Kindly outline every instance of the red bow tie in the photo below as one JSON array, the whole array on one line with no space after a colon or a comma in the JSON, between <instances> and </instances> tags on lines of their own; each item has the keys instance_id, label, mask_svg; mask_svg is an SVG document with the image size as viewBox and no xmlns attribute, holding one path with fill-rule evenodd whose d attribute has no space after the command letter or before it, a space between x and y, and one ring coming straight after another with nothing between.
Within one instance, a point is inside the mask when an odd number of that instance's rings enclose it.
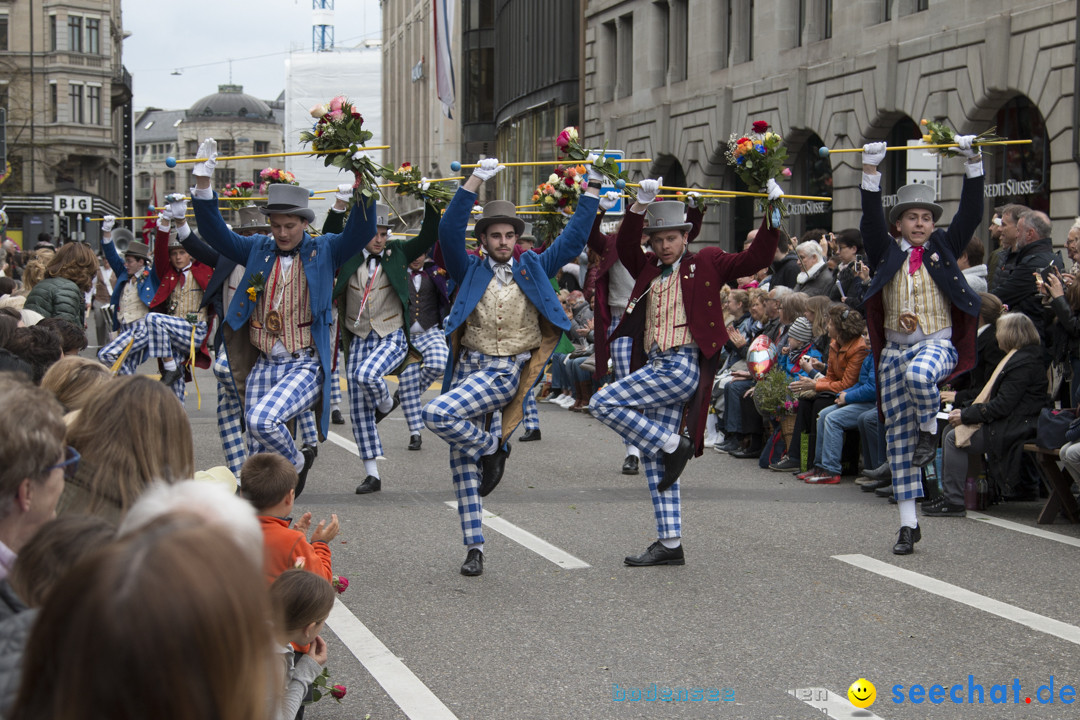
<instances>
[{"instance_id":1,"label":"red bow tie","mask_svg":"<svg viewBox=\"0 0 1080 720\"><path fill-rule=\"evenodd\" d=\"M911 276L918 271L922 264L922 259L924 251L924 248L920 246L915 246L910 249L909 266L908 272Z\"/></svg>"}]
</instances>

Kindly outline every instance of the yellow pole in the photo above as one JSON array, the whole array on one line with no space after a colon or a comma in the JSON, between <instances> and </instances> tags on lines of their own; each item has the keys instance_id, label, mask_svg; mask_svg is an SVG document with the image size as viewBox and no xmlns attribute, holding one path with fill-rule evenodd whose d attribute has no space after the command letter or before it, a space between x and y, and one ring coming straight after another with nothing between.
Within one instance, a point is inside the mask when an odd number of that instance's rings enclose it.
<instances>
[{"instance_id":1,"label":"yellow pole","mask_svg":"<svg viewBox=\"0 0 1080 720\"><path fill-rule=\"evenodd\" d=\"M351 148L342 148L333 150L321 151L309 150L311 151L301 151L227 156L220 156L215 158L216 161L238 160L245 159L253 159L307 155L334 154L344 152L349 152ZM190 158L186 159L175 159L175 164L205 162L207 158ZM390 146L371 146L367 147L359 147L358 150L362 151L390 149Z\"/></svg>"},{"instance_id":2,"label":"yellow pole","mask_svg":"<svg viewBox=\"0 0 1080 720\"><path fill-rule=\"evenodd\" d=\"M945 144L922 144L911 146L889 146L884 149L887 151L917 150L924 149L937 149L955 147L959 147L958 143L949 143ZM1032 140L1028 139L1026 140L1013 140L997 141L977 142L972 144L978 146L989 146L1031 144ZM848 153L863 152L863 148L858 148L828 149L828 153Z\"/></svg>"},{"instance_id":3,"label":"yellow pole","mask_svg":"<svg viewBox=\"0 0 1080 720\"><path fill-rule=\"evenodd\" d=\"M545 161L512 162L500 163L500 165L507 167L516 167L531 166L591 164L584 160L580 161L570 160ZM629 163L652 162L652 158L616 159L613 158L616 163ZM460 169L480 167L479 164L461 164Z\"/></svg>"},{"instance_id":4,"label":"yellow pole","mask_svg":"<svg viewBox=\"0 0 1080 720\"><path fill-rule=\"evenodd\" d=\"M793 199L813 201L832 202L832 197L791 195L785 194L783 199ZM768 193L759 193L739 191L723 191L728 196L757 197L768 197ZM660 186L661 190L692 192L701 192L701 189L664 186ZM640 187L640 185L635 183L627 183L627 187Z\"/></svg>"}]
</instances>

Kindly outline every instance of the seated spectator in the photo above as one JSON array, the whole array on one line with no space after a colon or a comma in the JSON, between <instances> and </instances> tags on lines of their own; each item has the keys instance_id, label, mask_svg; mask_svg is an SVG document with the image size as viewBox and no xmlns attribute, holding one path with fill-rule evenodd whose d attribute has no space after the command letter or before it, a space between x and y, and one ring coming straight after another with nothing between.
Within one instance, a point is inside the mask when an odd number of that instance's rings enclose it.
<instances>
[{"instance_id":1,"label":"seated spectator","mask_svg":"<svg viewBox=\"0 0 1080 720\"><path fill-rule=\"evenodd\" d=\"M891 469L888 464L885 431L875 399L875 406L865 411L858 418L857 425L860 437L861 453L863 469L862 475L855 480L856 484L861 486L864 492L871 492L891 486ZM873 357L872 352L869 357Z\"/></svg>"},{"instance_id":2,"label":"seated spectator","mask_svg":"<svg viewBox=\"0 0 1080 720\"><path fill-rule=\"evenodd\" d=\"M1044 333L1043 304L1037 283L1043 280L1048 268L1052 265L1060 270L1064 269L1062 261L1053 250L1051 234L1051 224L1047 215L1039 211L1029 210L1020 214L1015 226L1016 238L1015 250L1009 254L1005 264L996 274L993 292L1013 312L1020 312L1031 318L1041 338Z\"/></svg>"},{"instance_id":3,"label":"seated spectator","mask_svg":"<svg viewBox=\"0 0 1080 720\"><path fill-rule=\"evenodd\" d=\"M85 296L91 289L98 267L97 257L87 244L72 242L61 247L45 268L44 278L28 293L24 308L40 313L44 318L61 317L82 329L86 326L86 305Z\"/></svg>"},{"instance_id":4,"label":"seated spectator","mask_svg":"<svg viewBox=\"0 0 1080 720\"><path fill-rule=\"evenodd\" d=\"M41 387L53 394L69 414L81 410L93 395L112 379L108 369L96 361L76 356L63 358L48 369L42 380ZM69 422L75 420L73 416L64 420Z\"/></svg>"},{"instance_id":5,"label":"seated spectator","mask_svg":"<svg viewBox=\"0 0 1080 720\"><path fill-rule=\"evenodd\" d=\"M169 387L146 376L134 375L114 379L92 397L68 431L68 443L82 455L78 471L68 479L58 507L60 513L90 513L118 522L144 491L153 483L159 481L170 483L190 479L194 472L194 454L191 427L184 409Z\"/></svg>"},{"instance_id":6,"label":"seated spectator","mask_svg":"<svg viewBox=\"0 0 1080 720\"><path fill-rule=\"evenodd\" d=\"M820 243L816 241L811 240L800 243L795 250L803 271L799 273L796 285L794 289L799 292L803 292L812 297L817 296L828 296L835 281L832 271L828 269Z\"/></svg>"},{"instance_id":7,"label":"seated spectator","mask_svg":"<svg viewBox=\"0 0 1080 720\"><path fill-rule=\"evenodd\" d=\"M295 525L291 528L298 474L291 462L276 454L263 453L253 455L246 460L241 471L241 492L256 510L264 539L264 571L268 585L288 569L301 567L329 581L333 578L331 551L329 544L339 532L339 522L336 514L331 514L331 523L321 520L311 535L310 544L305 536L311 527L312 513L305 513Z\"/></svg>"},{"instance_id":8,"label":"seated spectator","mask_svg":"<svg viewBox=\"0 0 1080 720\"><path fill-rule=\"evenodd\" d=\"M967 374L956 381L957 391L942 391L942 401L946 403L954 403L961 407L965 407L971 403L981 390L1004 355L998 343L996 333L996 323L1004 311L1004 306L996 296L989 293L980 293L981 304L976 343L976 365Z\"/></svg>"},{"instance_id":9,"label":"seated spectator","mask_svg":"<svg viewBox=\"0 0 1080 720\"><path fill-rule=\"evenodd\" d=\"M987 282L988 267L984 264L985 247L977 235L971 238L962 255L957 258L957 266L961 269L970 288L976 292L981 293L987 292L988 287Z\"/></svg>"},{"instance_id":10,"label":"seated spectator","mask_svg":"<svg viewBox=\"0 0 1080 720\"><path fill-rule=\"evenodd\" d=\"M829 310L833 303L826 296L814 296L808 298L804 315L811 322L814 346L819 352L823 361L827 361L830 344L829 329Z\"/></svg>"},{"instance_id":11,"label":"seated spectator","mask_svg":"<svg viewBox=\"0 0 1080 720\"><path fill-rule=\"evenodd\" d=\"M85 331L81 326L77 326L69 321L59 317L47 318L38 322L35 327L48 329L54 332L60 339L63 356L70 356L77 355L88 346L88 342Z\"/></svg>"},{"instance_id":12,"label":"seated spectator","mask_svg":"<svg viewBox=\"0 0 1080 720\"><path fill-rule=\"evenodd\" d=\"M841 459L845 431L858 427L862 415L871 410L876 411L876 377L873 354L867 353L863 359L858 379L855 385L839 392L833 404L821 410L817 418L815 467L801 478L808 484L836 484L840 483L842 470Z\"/></svg>"},{"instance_id":13,"label":"seated spectator","mask_svg":"<svg viewBox=\"0 0 1080 720\"><path fill-rule=\"evenodd\" d=\"M10 276L0 277L0 297L14 293L19 288L19 282Z\"/></svg>"},{"instance_id":14,"label":"seated spectator","mask_svg":"<svg viewBox=\"0 0 1080 720\"><path fill-rule=\"evenodd\" d=\"M273 716L277 720L292 720L298 713L306 696L328 659L327 646L320 634L334 605L335 593L329 582L303 570L291 569L282 573L270 586L270 596L276 619L276 644L283 665L281 702ZM305 653L294 653L293 646L310 646Z\"/></svg>"},{"instance_id":15,"label":"seated spectator","mask_svg":"<svg viewBox=\"0 0 1080 720\"><path fill-rule=\"evenodd\" d=\"M1053 320L1046 330L1047 340L1053 360L1067 364L1071 371L1070 405L1075 408L1080 404L1080 283L1074 282L1065 287L1063 278L1051 273L1039 289L1050 297L1050 309L1053 314Z\"/></svg>"},{"instance_id":16,"label":"seated spectator","mask_svg":"<svg viewBox=\"0 0 1080 720\"><path fill-rule=\"evenodd\" d=\"M31 632L24 660L22 681L9 720L113 718L117 720L213 718L235 720L270 717L277 689L271 679L281 674L270 649L274 640L268 595L256 569L229 535L217 528L160 523L85 558L60 580L48 597Z\"/></svg>"},{"instance_id":17,"label":"seated spectator","mask_svg":"<svg viewBox=\"0 0 1080 720\"><path fill-rule=\"evenodd\" d=\"M858 229L853 228L840 231L833 236L835 245L836 279L829 293L830 300L837 302L842 302L852 294L853 286L859 281L856 272L858 262L865 263L861 234Z\"/></svg>"},{"instance_id":18,"label":"seated spectator","mask_svg":"<svg viewBox=\"0 0 1080 720\"><path fill-rule=\"evenodd\" d=\"M986 454L988 479L1001 496L1009 496L1021 472L1024 443L1035 437L1039 414L1048 404L1046 371L1040 339L1033 322L1021 313L1009 312L997 321L997 341L1005 355L988 382L970 406L953 409L949 414L950 429L946 432L943 442L943 494L934 503L923 503L922 514L929 516L962 516L966 514L964 495L969 456ZM967 445L958 445L957 434L962 427L973 432Z\"/></svg>"},{"instance_id":19,"label":"seated spectator","mask_svg":"<svg viewBox=\"0 0 1080 720\"><path fill-rule=\"evenodd\" d=\"M1069 260L1066 281L1066 285L1072 284L1080 273L1080 217L1076 217L1068 232L1065 247Z\"/></svg>"},{"instance_id":20,"label":"seated spectator","mask_svg":"<svg viewBox=\"0 0 1080 720\"><path fill-rule=\"evenodd\" d=\"M32 625L53 586L82 558L112 542L115 527L100 518L75 516L53 520L40 527L23 548L8 579L0 582L0 717L7 717L15 698L21 678L21 662Z\"/></svg>"},{"instance_id":21,"label":"seated spectator","mask_svg":"<svg viewBox=\"0 0 1080 720\"><path fill-rule=\"evenodd\" d=\"M30 365L32 372L31 379L35 384L39 384L48 368L63 357L60 339L54 332L45 328L31 327L20 327L15 330L7 344L6 349Z\"/></svg>"}]
</instances>

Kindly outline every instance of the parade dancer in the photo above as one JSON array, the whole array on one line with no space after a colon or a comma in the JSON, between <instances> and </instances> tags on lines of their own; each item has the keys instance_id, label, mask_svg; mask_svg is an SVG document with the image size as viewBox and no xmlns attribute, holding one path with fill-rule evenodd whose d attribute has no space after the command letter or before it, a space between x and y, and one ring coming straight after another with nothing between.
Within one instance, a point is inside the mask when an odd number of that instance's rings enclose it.
<instances>
[{"instance_id":1,"label":"parade dancer","mask_svg":"<svg viewBox=\"0 0 1080 720\"><path fill-rule=\"evenodd\" d=\"M228 308L225 335L230 367L245 408L244 416L253 452L274 451L289 459L299 471L298 491L303 487L315 456L312 448L298 449L285 424L315 404L320 436L328 425L330 408L320 400L330 396L331 333L331 294L335 272L375 234L375 203L354 210L343 232L312 237L305 231L315 214L308 207L308 189L279 183L268 187L268 204L259 210L269 218L272 236L257 234L246 238L228 229L218 209L218 197L211 187L216 155L216 141L207 138L199 148L198 157L207 159L194 166L196 186L192 191L194 213L205 241L225 257L245 267L245 274Z\"/></svg>"},{"instance_id":2,"label":"parade dancer","mask_svg":"<svg viewBox=\"0 0 1080 720\"><path fill-rule=\"evenodd\" d=\"M721 351L728 339L722 311L721 287L739 277L750 276L771 263L778 243L778 230L765 219L751 247L739 253L727 253L713 246L694 253L687 251L691 223L685 221L685 205L677 201L653 202L663 179L642 181L636 201L620 227L617 243L619 259L635 281L628 304L613 337L632 339L630 374L602 388L592 398L589 409L595 417L642 451L644 468L652 498L658 538L643 554L624 558L627 566L684 565L681 535L680 475L690 457L701 454L712 385ZM770 203L783 196L779 186L771 179L767 190ZM690 438L680 434L686 402L691 401L686 417ZM641 253L640 242L642 232L648 233L651 252ZM642 228L647 211L648 227Z\"/></svg>"},{"instance_id":3,"label":"parade dancer","mask_svg":"<svg viewBox=\"0 0 1080 720\"><path fill-rule=\"evenodd\" d=\"M868 329L877 368L879 406L886 431L888 461L892 475L893 491L900 511L901 525L893 554L911 554L922 533L916 518L916 498L923 496L921 469L935 459L937 440L936 416L940 408L939 383L974 367L976 332L981 302L979 295L970 289L956 262L980 224L983 210L983 164L978 149L973 147L974 135L955 137L959 152L966 157L965 176L958 210L947 230L934 229L943 209L934 202L934 188L924 184L903 185L897 192L897 204L890 209L888 226L882 204L878 166L886 155L885 143L865 144L863 154L861 233L869 263L876 271L864 295ZM899 243L888 233L891 224L901 236Z\"/></svg>"},{"instance_id":4,"label":"parade dancer","mask_svg":"<svg viewBox=\"0 0 1080 720\"><path fill-rule=\"evenodd\" d=\"M381 491L381 481L376 460L384 452L376 425L400 403L400 392L390 393L384 376L391 373L405 360L410 340L405 310L408 306L411 282L407 276L408 264L427 253L438 239L439 211L430 205L426 207L423 225L417 237L407 240L389 240L389 206L379 203L377 209L376 232L362 251L353 257L341 268L333 294L338 301L339 319L347 360L346 370L353 433L366 476L356 490L357 495Z\"/></svg>"},{"instance_id":5,"label":"parade dancer","mask_svg":"<svg viewBox=\"0 0 1080 720\"><path fill-rule=\"evenodd\" d=\"M501 479L509 449L508 440L522 419L524 396L533 389L569 321L549 280L567 263L583 251L597 206L602 177L588 159L589 185L564 231L543 253L525 252L514 258L515 242L524 225L511 201L498 200L487 203L474 231L487 256L482 258L466 253L465 235L470 213L481 185L503 168L494 157L481 160L471 177L458 189L439 226L439 244L446 269L459 291L446 323L451 350L442 394L424 407L423 420L430 430L450 444L450 464L467 555L460 573L475 577L483 572L482 498L492 491ZM484 416L501 410L501 428L486 429Z\"/></svg>"},{"instance_id":6,"label":"parade dancer","mask_svg":"<svg viewBox=\"0 0 1080 720\"><path fill-rule=\"evenodd\" d=\"M609 373L609 367L614 379L622 379L630 373L631 338L625 336L613 340L612 337L620 322L634 286L634 279L619 259L617 245L618 232L605 234L600 230L605 214L618 203L620 195L612 190L600 200L600 212L594 222L588 245L599 257L595 282L594 325L595 378L599 381ZM692 192L687 195L686 221L691 224L687 242L693 242L700 232L704 212L700 207L700 194ZM626 453L621 470L622 474L635 475L639 474L640 450L624 438ZM648 241L647 233L641 236L642 245Z\"/></svg>"},{"instance_id":7,"label":"parade dancer","mask_svg":"<svg viewBox=\"0 0 1080 720\"><path fill-rule=\"evenodd\" d=\"M437 378L444 376L449 353L443 328L444 320L451 306L448 297L446 272L429 260L426 254L419 257L409 265L410 298L408 315L411 347L422 356L422 362L409 363L399 377L399 387L401 404L410 435L408 449L412 451L420 450L422 445L421 430L423 426L421 397Z\"/></svg>"},{"instance_id":8,"label":"parade dancer","mask_svg":"<svg viewBox=\"0 0 1080 720\"><path fill-rule=\"evenodd\" d=\"M143 321L157 292L160 282L157 274L150 266L150 249L147 244L134 240L134 235L125 228L115 229L115 216L107 215L103 217L101 245L105 257L116 276L116 282L111 297L111 305L113 309L113 330L122 334L132 329L135 324ZM122 342L118 342L119 336L99 350L98 357L101 362L111 365L122 355L132 337L128 333ZM133 374L144 359L129 351L118 374ZM122 261L114 242L120 235L128 241Z\"/></svg>"}]
</instances>

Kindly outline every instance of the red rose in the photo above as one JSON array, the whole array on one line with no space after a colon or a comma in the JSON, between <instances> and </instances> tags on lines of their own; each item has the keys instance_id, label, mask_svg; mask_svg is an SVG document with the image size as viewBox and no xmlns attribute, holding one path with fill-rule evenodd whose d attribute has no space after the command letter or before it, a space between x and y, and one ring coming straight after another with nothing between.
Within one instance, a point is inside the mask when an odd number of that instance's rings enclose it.
<instances>
[{"instance_id":1,"label":"red rose","mask_svg":"<svg viewBox=\"0 0 1080 720\"><path fill-rule=\"evenodd\" d=\"M758 133L763 133L767 131L769 126L768 122L762 121L755 121L752 126L753 132Z\"/></svg>"},{"instance_id":2,"label":"red rose","mask_svg":"<svg viewBox=\"0 0 1080 720\"><path fill-rule=\"evenodd\" d=\"M411 163L409 162L404 162L403 164L402 162L402 167L406 168L410 168L411 167Z\"/></svg>"},{"instance_id":3,"label":"red rose","mask_svg":"<svg viewBox=\"0 0 1080 720\"><path fill-rule=\"evenodd\" d=\"M558 203L560 207L564 207L568 205L569 203L569 198L566 196L562 196L561 198L560 196Z\"/></svg>"},{"instance_id":4,"label":"red rose","mask_svg":"<svg viewBox=\"0 0 1080 720\"><path fill-rule=\"evenodd\" d=\"M335 699L340 700L347 694L347 690L345 686L341 685L335 685L330 689L330 693Z\"/></svg>"},{"instance_id":5,"label":"red rose","mask_svg":"<svg viewBox=\"0 0 1080 720\"><path fill-rule=\"evenodd\" d=\"M345 592L349 585L349 582L345 576L335 576L332 582L332 585L336 591L340 594Z\"/></svg>"},{"instance_id":6,"label":"red rose","mask_svg":"<svg viewBox=\"0 0 1080 720\"><path fill-rule=\"evenodd\" d=\"M745 142L751 142L748 138L744 137L742 137L737 141L737 145L740 145Z\"/></svg>"}]
</instances>

